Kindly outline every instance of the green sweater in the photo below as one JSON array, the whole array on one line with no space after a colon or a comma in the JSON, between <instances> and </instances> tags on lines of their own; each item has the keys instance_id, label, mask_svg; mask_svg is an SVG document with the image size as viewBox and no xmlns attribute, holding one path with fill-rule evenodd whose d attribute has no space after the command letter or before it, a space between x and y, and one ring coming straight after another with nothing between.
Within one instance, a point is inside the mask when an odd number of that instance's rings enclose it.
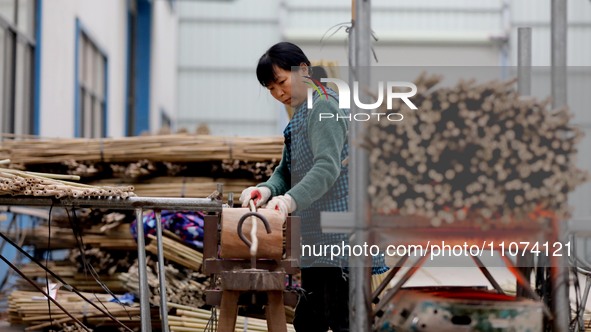
<instances>
[{"instance_id":1,"label":"green sweater","mask_svg":"<svg viewBox=\"0 0 591 332\"><path fill-rule=\"evenodd\" d=\"M330 190L340 174L341 166L341 152L347 139L348 119L342 119L336 120L337 114L344 117L344 113L339 109L336 101L319 98L314 102L313 108L309 110L304 106L298 107L298 111L308 111L308 141L314 157L313 166L300 182L290 189L289 185L291 176L286 161L286 147L284 146L282 159L272 175L268 181L257 185L267 187L271 190L272 196L288 194L295 200L298 210L306 209ZM334 118L327 119L326 115L320 122L319 117L320 113L333 113Z\"/></svg>"}]
</instances>

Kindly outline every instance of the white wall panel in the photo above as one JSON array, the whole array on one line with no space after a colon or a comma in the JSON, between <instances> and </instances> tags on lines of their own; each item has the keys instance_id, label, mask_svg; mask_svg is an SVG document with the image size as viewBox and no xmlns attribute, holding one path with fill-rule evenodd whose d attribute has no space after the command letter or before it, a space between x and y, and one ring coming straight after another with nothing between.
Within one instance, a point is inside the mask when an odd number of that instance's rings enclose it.
<instances>
[{"instance_id":1,"label":"white wall panel","mask_svg":"<svg viewBox=\"0 0 591 332\"><path fill-rule=\"evenodd\" d=\"M184 20L180 23L179 38L179 69L198 67L222 67L227 69L234 68L249 68L254 72L258 60L267 48L277 41L277 22L271 23L267 21L246 23L242 22L221 24L213 22L202 22L198 20Z\"/></svg>"},{"instance_id":2,"label":"white wall panel","mask_svg":"<svg viewBox=\"0 0 591 332\"><path fill-rule=\"evenodd\" d=\"M226 2L179 2L178 107L178 128L184 127L191 130L198 124L206 123L213 134L226 135L268 135L280 133L277 129L279 118L277 110L282 108L256 80L256 66L261 55L272 45L280 40L279 23L279 1L265 0L237 0Z\"/></svg>"},{"instance_id":3,"label":"white wall panel","mask_svg":"<svg viewBox=\"0 0 591 332\"><path fill-rule=\"evenodd\" d=\"M153 6L152 39L151 86L150 117L151 131L156 133L161 126L161 113L164 112L174 123L177 107L177 54L178 50L177 43L177 37L178 23L176 14L167 1L154 1Z\"/></svg>"},{"instance_id":4,"label":"white wall panel","mask_svg":"<svg viewBox=\"0 0 591 332\"><path fill-rule=\"evenodd\" d=\"M214 75L205 75L197 71L184 71L179 73L179 127L185 127L191 123L199 123L216 124L216 134L266 135L277 134L275 123L278 116L277 112L284 111L283 106L273 99L267 89L260 86L253 71L231 72L219 72ZM234 124L243 126L240 130L230 130ZM228 129L223 127L224 122L229 125Z\"/></svg>"},{"instance_id":5,"label":"white wall panel","mask_svg":"<svg viewBox=\"0 0 591 332\"><path fill-rule=\"evenodd\" d=\"M178 10L181 20L188 18L212 18L217 20L228 19L240 20L245 19L265 19L276 16L280 1L276 0L237 0L223 1L177 1Z\"/></svg>"}]
</instances>

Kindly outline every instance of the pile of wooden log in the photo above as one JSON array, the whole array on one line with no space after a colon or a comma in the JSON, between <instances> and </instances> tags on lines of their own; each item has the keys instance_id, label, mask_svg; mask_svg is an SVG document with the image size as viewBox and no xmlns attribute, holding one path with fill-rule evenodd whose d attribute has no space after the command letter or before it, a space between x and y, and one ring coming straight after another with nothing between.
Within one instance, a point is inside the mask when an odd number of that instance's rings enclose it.
<instances>
[{"instance_id":1,"label":"pile of wooden log","mask_svg":"<svg viewBox=\"0 0 591 332\"><path fill-rule=\"evenodd\" d=\"M371 170L369 191L374 211L384 214L423 215L429 218L433 226L465 219L476 214L476 218L512 220L529 219L548 213L561 217L568 216L567 194L588 178L575 164L577 145L582 136L581 131L570 123L571 116L567 108L550 109L548 100L542 102L532 98L520 98L511 83L492 82L478 85L472 81L461 81L454 87L434 88L441 78L436 76L422 75L415 81L419 91L412 100L419 110L410 110L401 100L395 100L391 112L384 107L378 112L387 113L397 112L405 117L400 122L385 121L385 115L381 121L370 121L367 133Z\"/></svg>"}]
</instances>

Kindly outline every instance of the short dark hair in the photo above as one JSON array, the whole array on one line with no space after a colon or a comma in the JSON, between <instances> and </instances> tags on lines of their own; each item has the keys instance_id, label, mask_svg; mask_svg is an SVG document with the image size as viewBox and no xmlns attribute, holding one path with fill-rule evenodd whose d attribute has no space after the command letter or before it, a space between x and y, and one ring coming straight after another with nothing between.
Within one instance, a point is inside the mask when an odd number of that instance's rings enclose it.
<instances>
[{"instance_id":1,"label":"short dark hair","mask_svg":"<svg viewBox=\"0 0 591 332\"><path fill-rule=\"evenodd\" d=\"M302 50L295 44L287 42L281 42L274 45L263 54L259 60L256 71L257 78L262 86L266 87L271 83L276 81L276 76L274 66L286 70L290 70L295 66L299 66L303 63L310 66L310 62Z\"/></svg>"},{"instance_id":2,"label":"short dark hair","mask_svg":"<svg viewBox=\"0 0 591 332\"><path fill-rule=\"evenodd\" d=\"M313 79L318 82L322 81L321 80L322 78L326 78L329 76L328 75L324 67L320 66L312 66L310 69L310 74ZM325 82L321 82L323 86L327 87L327 83Z\"/></svg>"}]
</instances>

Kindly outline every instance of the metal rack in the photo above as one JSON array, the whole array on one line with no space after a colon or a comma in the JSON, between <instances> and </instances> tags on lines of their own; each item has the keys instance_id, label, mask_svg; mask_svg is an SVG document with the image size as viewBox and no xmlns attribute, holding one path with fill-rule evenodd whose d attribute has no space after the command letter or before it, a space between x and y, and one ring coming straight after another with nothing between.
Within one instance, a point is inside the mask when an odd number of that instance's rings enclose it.
<instances>
[{"instance_id":1,"label":"metal rack","mask_svg":"<svg viewBox=\"0 0 591 332\"><path fill-rule=\"evenodd\" d=\"M138 263L140 296L141 332L152 332L149 298L144 232L144 227L140 227L145 209L155 210L157 230L157 240L158 272L160 291L160 310L162 326L162 331L169 332L168 315L162 241L161 211L164 209L169 210L182 210L201 211L211 213L222 213L222 204L220 200L205 198L157 198L153 197L105 198L55 198L23 196L19 197L0 197L0 205L17 206L58 206L66 208L106 208L126 210L134 210L138 221L137 233L138 255ZM222 194L222 186L218 184L218 192Z\"/></svg>"}]
</instances>

